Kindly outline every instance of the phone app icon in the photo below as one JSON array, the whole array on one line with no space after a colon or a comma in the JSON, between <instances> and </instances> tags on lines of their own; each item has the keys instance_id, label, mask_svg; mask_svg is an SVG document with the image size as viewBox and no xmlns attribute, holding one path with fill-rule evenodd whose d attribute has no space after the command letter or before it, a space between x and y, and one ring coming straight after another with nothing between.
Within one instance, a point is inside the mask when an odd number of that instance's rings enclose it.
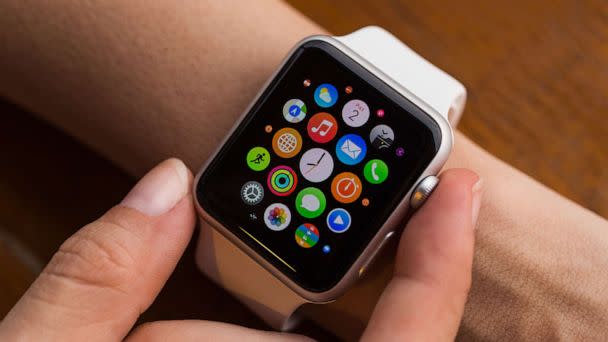
<instances>
[{"instance_id":1,"label":"phone app icon","mask_svg":"<svg viewBox=\"0 0 608 342\"><path fill-rule=\"evenodd\" d=\"M241 187L241 197L244 202L249 205L255 205L260 203L264 196L264 191L263 186L259 183L254 181L250 181L246 183Z\"/></svg>"},{"instance_id":2,"label":"phone app icon","mask_svg":"<svg viewBox=\"0 0 608 342\"><path fill-rule=\"evenodd\" d=\"M268 175L267 182L268 187L272 193L278 196L287 196L291 194L295 189L297 184L297 177L295 172L290 166L281 165L274 168L270 171Z\"/></svg>"},{"instance_id":3,"label":"phone app icon","mask_svg":"<svg viewBox=\"0 0 608 342\"><path fill-rule=\"evenodd\" d=\"M338 92L336 88L332 85L328 83L325 83L320 85L315 89L314 96L315 101L319 107L326 108L333 106L337 102L338 96Z\"/></svg>"},{"instance_id":4,"label":"phone app icon","mask_svg":"<svg viewBox=\"0 0 608 342\"><path fill-rule=\"evenodd\" d=\"M358 135L354 134L347 134L338 140L336 147L336 155L339 160L343 163L347 165L354 165L362 161L366 154L367 149L366 144L363 138Z\"/></svg>"},{"instance_id":5,"label":"phone app icon","mask_svg":"<svg viewBox=\"0 0 608 342\"><path fill-rule=\"evenodd\" d=\"M369 161L368 161L364 167L364 176L367 181L372 184L378 184L382 183L387 179L389 171L388 167L385 162L379 159L374 159Z\"/></svg>"},{"instance_id":6,"label":"phone app icon","mask_svg":"<svg viewBox=\"0 0 608 342\"><path fill-rule=\"evenodd\" d=\"M329 114L324 112L320 112L312 116L308 122L307 128L308 134L312 140L318 143L326 143L332 140L336 136L338 129L338 125L336 120L333 116Z\"/></svg>"},{"instance_id":7,"label":"phone app icon","mask_svg":"<svg viewBox=\"0 0 608 342\"><path fill-rule=\"evenodd\" d=\"M326 223L328 227L332 232L337 233L342 233L346 231L350 228L351 222L351 217L348 211L342 208L336 208L329 212L326 219Z\"/></svg>"},{"instance_id":8,"label":"phone app icon","mask_svg":"<svg viewBox=\"0 0 608 342\"><path fill-rule=\"evenodd\" d=\"M299 165L300 171L303 177L307 180L314 183L318 183L323 181L330 177L331 173L333 172L334 164L331 154L326 150L319 148L314 148L305 152L301 157Z\"/></svg>"},{"instance_id":9,"label":"phone app icon","mask_svg":"<svg viewBox=\"0 0 608 342\"><path fill-rule=\"evenodd\" d=\"M275 153L280 157L285 158L289 158L293 157L299 153L302 147L302 138L299 132L295 129L286 127L279 130L274 134L272 141L272 147Z\"/></svg>"},{"instance_id":10,"label":"phone app icon","mask_svg":"<svg viewBox=\"0 0 608 342\"><path fill-rule=\"evenodd\" d=\"M295 234L295 239L298 245L304 248L310 248L316 245L319 239L319 231L313 224L309 223L303 223L296 229Z\"/></svg>"},{"instance_id":11,"label":"phone app icon","mask_svg":"<svg viewBox=\"0 0 608 342\"><path fill-rule=\"evenodd\" d=\"M268 150L263 147L257 146L249 150L246 157L246 161L249 168L255 171L261 171L267 168L270 163L270 154Z\"/></svg>"},{"instance_id":12,"label":"phone app icon","mask_svg":"<svg viewBox=\"0 0 608 342\"><path fill-rule=\"evenodd\" d=\"M283 113L284 117L288 122L293 123L297 123L301 121L305 118L307 113L307 109L305 104L302 100L298 99L290 99L284 104L283 109Z\"/></svg>"},{"instance_id":13,"label":"phone app icon","mask_svg":"<svg viewBox=\"0 0 608 342\"><path fill-rule=\"evenodd\" d=\"M387 125L382 124L376 126L371 130L370 135L370 141L373 146L378 149L386 149L390 147L393 143L395 138L393 130Z\"/></svg>"},{"instance_id":14,"label":"phone app icon","mask_svg":"<svg viewBox=\"0 0 608 342\"><path fill-rule=\"evenodd\" d=\"M273 203L267 207L264 213L264 222L268 228L274 231L280 231L285 229L290 224L291 220L291 213L288 207L283 204L279 203Z\"/></svg>"},{"instance_id":15,"label":"phone app icon","mask_svg":"<svg viewBox=\"0 0 608 342\"><path fill-rule=\"evenodd\" d=\"M326 207L326 200L325 196L322 191L317 188L312 187L308 187L300 191L297 196L295 201L296 209L300 215L304 217L309 219L318 217L322 214Z\"/></svg>"},{"instance_id":16,"label":"phone app icon","mask_svg":"<svg viewBox=\"0 0 608 342\"><path fill-rule=\"evenodd\" d=\"M332 194L336 200L342 203L351 203L357 200L361 194L362 190L362 185L361 181L358 176L350 172L344 172L339 174L332 180L331 189Z\"/></svg>"},{"instance_id":17,"label":"phone app icon","mask_svg":"<svg viewBox=\"0 0 608 342\"><path fill-rule=\"evenodd\" d=\"M363 101L358 99L354 99L347 102L344 106L342 110L342 116L343 120L348 126L355 127L361 127L368 121L370 114L369 108L367 104Z\"/></svg>"}]
</instances>

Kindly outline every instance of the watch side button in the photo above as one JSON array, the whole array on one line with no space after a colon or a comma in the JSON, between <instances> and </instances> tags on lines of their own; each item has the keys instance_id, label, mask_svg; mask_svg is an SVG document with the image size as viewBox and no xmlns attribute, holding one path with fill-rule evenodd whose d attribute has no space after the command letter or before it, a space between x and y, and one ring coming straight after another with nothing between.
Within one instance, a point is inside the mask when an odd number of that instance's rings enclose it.
<instances>
[{"instance_id":1,"label":"watch side button","mask_svg":"<svg viewBox=\"0 0 608 342\"><path fill-rule=\"evenodd\" d=\"M420 208L431 194L436 187L440 180L435 176L428 176L421 181L416 187L411 197L410 202L410 206L414 209Z\"/></svg>"},{"instance_id":2,"label":"watch side button","mask_svg":"<svg viewBox=\"0 0 608 342\"><path fill-rule=\"evenodd\" d=\"M365 263L359 270L359 277L361 278L366 271L369 266L370 266L382 249L394 234L396 232L392 231L386 235L380 244L377 248L371 255Z\"/></svg>"}]
</instances>

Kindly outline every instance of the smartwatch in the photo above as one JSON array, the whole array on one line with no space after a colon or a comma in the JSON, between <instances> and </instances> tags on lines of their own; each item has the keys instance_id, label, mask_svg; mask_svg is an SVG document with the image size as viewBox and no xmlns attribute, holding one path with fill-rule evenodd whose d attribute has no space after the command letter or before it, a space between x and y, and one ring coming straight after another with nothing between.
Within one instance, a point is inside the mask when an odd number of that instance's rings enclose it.
<instances>
[{"instance_id":1,"label":"smartwatch","mask_svg":"<svg viewBox=\"0 0 608 342\"><path fill-rule=\"evenodd\" d=\"M404 224L409 212L421 205L437 183L436 175L445 163L452 148L452 126L456 124L464 108L466 91L462 84L421 57L384 29L377 27L366 27L345 36L335 37L320 35L308 37L296 45L197 175L193 191L196 207L201 219L201 235L196 257L198 266L204 273L239 299L275 329L289 331L298 321L297 309L304 303L327 303L336 299L357 281L378 252Z\"/></svg>"}]
</instances>

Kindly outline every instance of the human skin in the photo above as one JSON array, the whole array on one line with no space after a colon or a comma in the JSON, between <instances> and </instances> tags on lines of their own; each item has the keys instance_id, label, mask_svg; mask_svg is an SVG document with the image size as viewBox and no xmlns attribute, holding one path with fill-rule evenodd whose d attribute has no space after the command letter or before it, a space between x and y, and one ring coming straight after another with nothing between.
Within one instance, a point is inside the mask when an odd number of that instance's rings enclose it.
<instances>
[{"instance_id":1,"label":"human skin","mask_svg":"<svg viewBox=\"0 0 608 342\"><path fill-rule=\"evenodd\" d=\"M198 341L202 340L295 341L309 340L303 336L256 330L218 322L194 320L150 322L134 327L139 315L147 309L164 285L183 253L193 233L196 214L191 193L193 180L192 174L183 162L173 158L163 162L146 174L119 204L95 221L80 229L63 244L29 289L0 323L0 341ZM413 215L401 239L394 275L386 288L362 337L363 341L418 340L449 341L456 337L471 281L471 271L474 248L474 231L482 195L483 181L474 172L464 169L452 169L441 174L439 184L424 206ZM423 316L418 305L423 305Z\"/></svg>"},{"instance_id":2,"label":"human skin","mask_svg":"<svg viewBox=\"0 0 608 342\"><path fill-rule=\"evenodd\" d=\"M179 6L168 0L140 1L57 1L5 0L0 5L0 46L4 47L0 59L0 94L20 104L90 145L133 175L140 175L157 162L171 156L182 158L192 169L198 169L291 47L302 37L324 31L284 4L273 1L239 2L218 2L182 1ZM457 132L454 151L448 166L472 168L485 179L485 195L478 225L472 288L459 335L464 339L504 340L605 339L608 333L608 278L605 271L608 260L608 224L606 220L562 197L495 158ZM364 325L391 271L390 263L384 260L367 279L334 304L312 308L316 320L341 336L354 337ZM346 310L354 320L327 326L329 316ZM347 305L350 298L357 298L358 306Z\"/></svg>"}]
</instances>

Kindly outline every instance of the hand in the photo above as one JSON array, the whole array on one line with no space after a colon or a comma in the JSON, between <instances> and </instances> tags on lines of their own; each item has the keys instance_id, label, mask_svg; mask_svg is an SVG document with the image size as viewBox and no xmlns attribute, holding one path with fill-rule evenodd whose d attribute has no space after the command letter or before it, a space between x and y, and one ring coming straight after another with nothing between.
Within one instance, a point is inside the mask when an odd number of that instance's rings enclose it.
<instances>
[{"instance_id":1,"label":"hand","mask_svg":"<svg viewBox=\"0 0 608 342\"><path fill-rule=\"evenodd\" d=\"M0 324L0 340L42 341L46 340L75 341L155 341L176 340L183 341L249 339L271 340L306 339L302 336L253 330L228 324L204 321L153 322L142 325L128 335L140 314L148 308L170 275L191 238L195 222L195 214L191 197L192 174L180 160L170 159L157 166L140 181L118 206L114 207L99 219L83 228L63 244L35 282ZM411 340L452 339L456 333L470 284L473 249L473 228L479 204L479 192L471 191L478 176L464 169L445 172L439 186L426 205L414 216L402 237L394 279L390 283L379 302L364 336L368 340L406 339Z\"/></svg>"}]
</instances>

